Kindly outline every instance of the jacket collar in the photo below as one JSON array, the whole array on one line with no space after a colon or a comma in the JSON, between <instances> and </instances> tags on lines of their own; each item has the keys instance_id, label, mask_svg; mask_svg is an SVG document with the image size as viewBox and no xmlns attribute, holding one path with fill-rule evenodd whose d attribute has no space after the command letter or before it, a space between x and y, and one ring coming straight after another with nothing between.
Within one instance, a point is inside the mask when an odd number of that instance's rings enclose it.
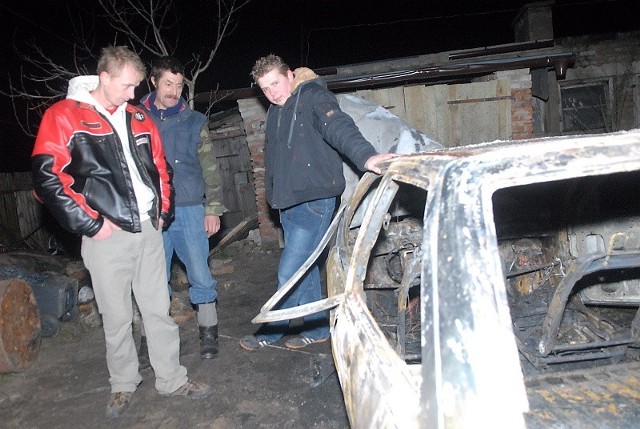
<instances>
[{"instance_id":1,"label":"jacket collar","mask_svg":"<svg viewBox=\"0 0 640 429\"><path fill-rule=\"evenodd\" d=\"M186 103L184 99L180 98L179 102L174 106L170 108L166 109L159 109L155 104L157 94L155 90L143 98L141 102L150 113L161 120L168 118L177 114L186 108Z\"/></svg>"},{"instance_id":2,"label":"jacket collar","mask_svg":"<svg viewBox=\"0 0 640 429\"><path fill-rule=\"evenodd\" d=\"M295 94L304 85L312 82L317 84L325 88L327 87L326 83L323 78L319 76L312 70L306 67L301 67L293 70L294 78L292 85L292 94Z\"/></svg>"}]
</instances>

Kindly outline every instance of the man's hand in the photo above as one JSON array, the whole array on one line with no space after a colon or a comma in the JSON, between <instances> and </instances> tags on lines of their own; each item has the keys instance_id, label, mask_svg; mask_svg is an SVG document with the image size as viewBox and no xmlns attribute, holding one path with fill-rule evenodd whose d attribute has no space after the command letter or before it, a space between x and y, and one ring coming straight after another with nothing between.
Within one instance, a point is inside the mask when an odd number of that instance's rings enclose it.
<instances>
[{"instance_id":1,"label":"man's hand","mask_svg":"<svg viewBox=\"0 0 640 429\"><path fill-rule=\"evenodd\" d=\"M206 232L208 237L210 237L214 234L218 232L220 229L221 224L219 216L211 215L205 215L204 220L204 228Z\"/></svg>"},{"instance_id":2,"label":"man's hand","mask_svg":"<svg viewBox=\"0 0 640 429\"><path fill-rule=\"evenodd\" d=\"M92 238L98 240L102 240L110 237L113 233L115 231L121 230L121 228L110 221L106 218L103 219L103 224L100 230Z\"/></svg>"},{"instance_id":3,"label":"man's hand","mask_svg":"<svg viewBox=\"0 0 640 429\"><path fill-rule=\"evenodd\" d=\"M382 154L378 154L371 157L365 162L365 169L369 171L373 172L377 174L381 174L381 170L378 165L380 163L386 160L400 156L400 154L390 153L386 153Z\"/></svg>"}]
</instances>

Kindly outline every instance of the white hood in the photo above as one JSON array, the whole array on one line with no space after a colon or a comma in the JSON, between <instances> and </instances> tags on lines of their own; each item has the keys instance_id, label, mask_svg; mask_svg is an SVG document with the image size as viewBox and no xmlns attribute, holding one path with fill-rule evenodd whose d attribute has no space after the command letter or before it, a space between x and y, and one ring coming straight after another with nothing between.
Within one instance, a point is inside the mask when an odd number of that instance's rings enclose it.
<instances>
[{"instance_id":1,"label":"white hood","mask_svg":"<svg viewBox=\"0 0 640 429\"><path fill-rule=\"evenodd\" d=\"M91 97L90 92L94 90L98 86L99 78L97 75L83 75L75 77L70 80L66 98L89 103L91 104L95 104L95 100Z\"/></svg>"},{"instance_id":2,"label":"white hood","mask_svg":"<svg viewBox=\"0 0 640 429\"><path fill-rule=\"evenodd\" d=\"M90 91L95 90L98 86L100 78L96 75L82 75L70 79L66 98L95 106L96 110L106 118L119 137L119 141L124 153L125 158L130 172L135 195L138 202L138 206L141 222L149 218L148 212L152 209L154 197L154 192L143 181L140 175L139 169L132 156L125 110L126 110L127 103L118 106L116 110L112 112L107 111L92 95Z\"/></svg>"},{"instance_id":3,"label":"white hood","mask_svg":"<svg viewBox=\"0 0 640 429\"><path fill-rule=\"evenodd\" d=\"M69 82L69 85L66 98L69 99L93 105L97 110L109 118L112 123L117 120L114 115L118 112L124 112L127 103L125 103L117 108L116 112L108 112L92 95L91 92L97 88L99 83L99 76L95 75L83 75L72 78ZM124 114L120 113L121 120L124 120Z\"/></svg>"}]
</instances>

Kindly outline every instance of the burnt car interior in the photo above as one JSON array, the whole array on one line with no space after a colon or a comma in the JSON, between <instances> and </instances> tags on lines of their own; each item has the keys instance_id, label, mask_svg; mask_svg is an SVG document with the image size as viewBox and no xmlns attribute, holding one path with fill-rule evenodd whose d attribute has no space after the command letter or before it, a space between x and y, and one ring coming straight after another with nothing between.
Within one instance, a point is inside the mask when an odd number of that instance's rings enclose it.
<instances>
[{"instance_id":1,"label":"burnt car interior","mask_svg":"<svg viewBox=\"0 0 640 429\"><path fill-rule=\"evenodd\" d=\"M638 172L578 178L502 189L496 192L493 197L495 223L516 339L520 353L527 360L522 364L525 374L531 369L526 363L539 370L606 363L636 356L633 322L640 302L640 203L637 197Z\"/></svg>"},{"instance_id":2,"label":"burnt car interior","mask_svg":"<svg viewBox=\"0 0 640 429\"><path fill-rule=\"evenodd\" d=\"M371 252L363 286L367 307L390 343L404 361L410 363L421 363L420 263L421 257L420 249L423 235L423 221L427 192L422 188L396 180L394 183L397 189L386 210L377 210L376 215L380 216L380 232ZM352 249L359 231L359 226L338 235L337 242L347 249ZM348 220L358 207L353 206L346 214Z\"/></svg>"},{"instance_id":3,"label":"burnt car interior","mask_svg":"<svg viewBox=\"0 0 640 429\"><path fill-rule=\"evenodd\" d=\"M617 362L624 359L637 359L640 340L638 309L640 302L640 199L637 192L640 176L639 171L570 179L500 188L492 194L493 217L515 335L524 374ZM380 216L378 237L371 251L362 292L366 297L367 306L391 345L407 364L421 363L420 336L420 260L427 191L395 178L393 183L397 190L387 207L378 207L374 216ZM344 248L347 255L353 248L360 227L347 222L351 227L337 233L336 244ZM351 220L357 207L349 207L345 215Z\"/></svg>"}]
</instances>

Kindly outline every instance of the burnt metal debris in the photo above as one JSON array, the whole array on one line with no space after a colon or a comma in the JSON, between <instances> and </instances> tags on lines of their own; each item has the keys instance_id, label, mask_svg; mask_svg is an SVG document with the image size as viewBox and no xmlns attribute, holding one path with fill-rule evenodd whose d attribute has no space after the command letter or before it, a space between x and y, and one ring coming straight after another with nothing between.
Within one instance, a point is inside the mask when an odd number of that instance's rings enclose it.
<instances>
[{"instance_id":1,"label":"burnt metal debris","mask_svg":"<svg viewBox=\"0 0 640 429\"><path fill-rule=\"evenodd\" d=\"M632 383L640 377L640 312L640 200L636 195L640 180L640 130L607 134L557 137L515 142L498 142L438 150L397 158L387 163L381 176L368 173L360 180L349 201L343 204L321 246L329 246L326 299L294 309L272 311L283 290L266 303L254 322L296 318L316 311L331 310L332 351L352 427L545 427L563 421L622 427L632 424L638 413L638 387ZM361 222L351 222L361 203L367 205ZM562 381L562 389L552 385L551 373ZM284 287L292 288L300 272Z\"/></svg>"}]
</instances>

